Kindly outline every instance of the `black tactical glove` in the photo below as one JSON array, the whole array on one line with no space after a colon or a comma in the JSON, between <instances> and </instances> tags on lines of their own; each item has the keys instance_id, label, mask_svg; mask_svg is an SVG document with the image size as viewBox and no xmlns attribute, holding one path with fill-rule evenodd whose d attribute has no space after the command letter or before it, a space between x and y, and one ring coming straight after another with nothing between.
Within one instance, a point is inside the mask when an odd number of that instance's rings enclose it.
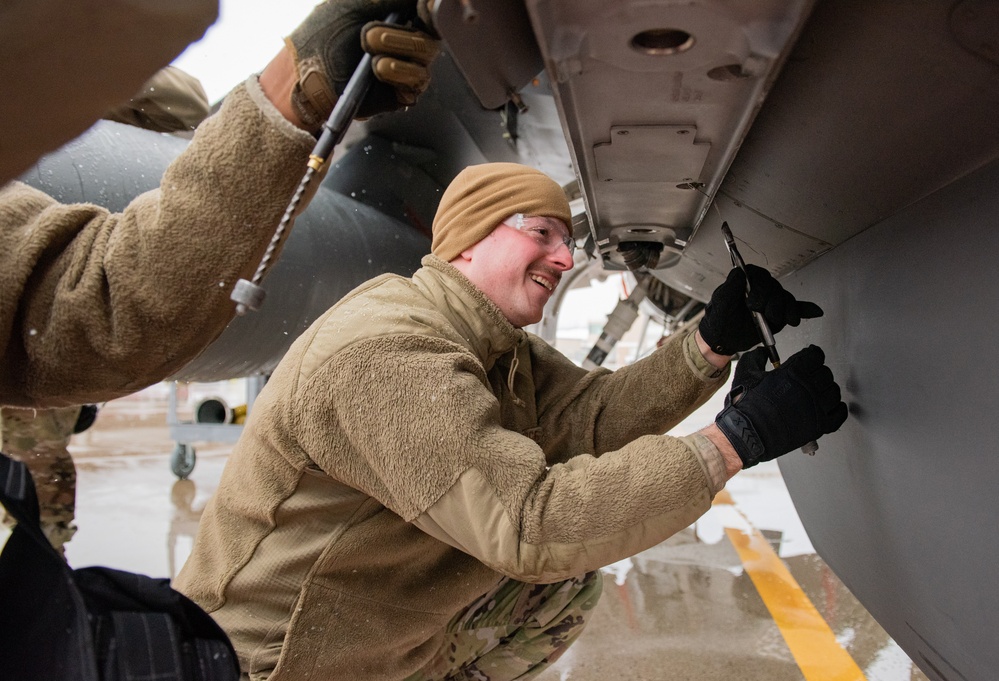
<instances>
[{"instance_id":1,"label":"black tactical glove","mask_svg":"<svg viewBox=\"0 0 999 681\"><path fill-rule=\"evenodd\" d=\"M299 78L292 94L292 105L302 122L316 131L325 122L365 51L373 55L372 68L378 81L372 85L359 110L358 117L363 118L414 104L430 82L429 66L439 52L439 42L428 33L414 28L388 25L380 21L396 10L406 16L415 14L417 0L327 0L315 7L311 14L284 41L292 52Z\"/></svg>"},{"instance_id":2,"label":"black tactical glove","mask_svg":"<svg viewBox=\"0 0 999 681\"><path fill-rule=\"evenodd\" d=\"M746 350L760 343L760 336L750 311L757 311L763 314L772 333L776 333L788 325L797 327L802 319L820 317L823 313L822 309L814 303L796 300L766 269L753 265L747 265L746 270L749 276L750 291L748 299L746 293L746 275L738 268L732 268L725 282L713 292L699 326L701 336L714 352L723 355L733 355Z\"/></svg>"},{"instance_id":3,"label":"black tactical glove","mask_svg":"<svg viewBox=\"0 0 999 681\"><path fill-rule=\"evenodd\" d=\"M737 365L731 391L725 400L726 408L718 414L715 422L739 454L745 468L770 460L798 448L822 435L836 431L845 421L848 413L830 369L824 365L824 353L818 346L811 345L792 356L778 368L770 372L765 371L768 355L765 347L743 354Z\"/></svg>"}]
</instances>

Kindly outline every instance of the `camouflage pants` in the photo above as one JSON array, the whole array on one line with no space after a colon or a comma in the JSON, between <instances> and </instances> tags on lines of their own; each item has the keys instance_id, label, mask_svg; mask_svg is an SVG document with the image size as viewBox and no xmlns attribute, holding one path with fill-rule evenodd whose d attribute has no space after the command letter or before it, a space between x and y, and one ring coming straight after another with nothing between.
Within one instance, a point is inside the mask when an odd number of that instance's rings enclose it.
<instances>
[{"instance_id":1,"label":"camouflage pants","mask_svg":"<svg viewBox=\"0 0 999 681\"><path fill-rule=\"evenodd\" d=\"M2 451L12 458L24 463L31 472L37 491L42 529L53 545L58 549L71 538L76 529L74 524L76 471L67 447L81 408L75 407L43 410L3 408L0 412L0 430L2 434ZM4 522L8 524L12 522L5 514Z\"/></svg>"},{"instance_id":2,"label":"camouflage pants","mask_svg":"<svg viewBox=\"0 0 999 681\"><path fill-rule=\"evenodd\" d=\"M587 613L594 608L601 594L602 584L600 572L592 572L580 577L553 584L529 584L505 578L493 589L461 612L448 624L442 650L423 668L405 681L509 681L529 679L556 661L583 631Z\"/></svg>"}]
</instances>

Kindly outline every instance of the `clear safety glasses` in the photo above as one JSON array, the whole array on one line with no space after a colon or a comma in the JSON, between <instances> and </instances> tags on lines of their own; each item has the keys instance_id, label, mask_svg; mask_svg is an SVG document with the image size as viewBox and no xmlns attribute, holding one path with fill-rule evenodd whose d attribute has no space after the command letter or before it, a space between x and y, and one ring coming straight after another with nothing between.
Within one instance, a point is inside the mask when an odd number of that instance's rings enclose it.
<instances>
[{"instance_id":1,"label":"clear safety glasses","mask_svg":"<svg viewBox=\"0 0 999 681\"><path fill-rule=\"evenodd\" d=\"M540 216L528 216L518 213L505 220L503 224L522 232L540 244L548 253L555 253L562 245L568 249L570 256L574 254L576 246L575 242L561 221L555 218Z\"/></svg>"}]
</instances>

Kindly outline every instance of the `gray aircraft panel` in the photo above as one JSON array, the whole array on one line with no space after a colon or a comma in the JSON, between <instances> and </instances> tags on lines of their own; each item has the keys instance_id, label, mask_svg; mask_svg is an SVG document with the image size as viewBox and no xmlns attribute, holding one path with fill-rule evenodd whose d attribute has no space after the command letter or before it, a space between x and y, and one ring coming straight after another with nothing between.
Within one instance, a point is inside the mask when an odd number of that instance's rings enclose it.
<instances>
[{"instance_id":1,"label":"gray aircraft panel","mask_svg":"<svg viewBox=\"0 0 999 681\"><path fill-rule=\"evenodd\" d=\"M820 439L820 451L813 457L797 454L780 459L780 467L812 543L837 574L929 676L942 681L993 679L999 666L994 633L999 630L999 591L995 587L995 566L999 561L999 538L996 534L996 489L999 482L999 395L993 349L999 330L996 254L999 250L999 161L919 202L846 243L783 281L797 296L821 303L826 316L780 333L778 345L784 358L807 343L820 344L843 388L852 416L839 432Z\"/></svg>"}]
</instances>

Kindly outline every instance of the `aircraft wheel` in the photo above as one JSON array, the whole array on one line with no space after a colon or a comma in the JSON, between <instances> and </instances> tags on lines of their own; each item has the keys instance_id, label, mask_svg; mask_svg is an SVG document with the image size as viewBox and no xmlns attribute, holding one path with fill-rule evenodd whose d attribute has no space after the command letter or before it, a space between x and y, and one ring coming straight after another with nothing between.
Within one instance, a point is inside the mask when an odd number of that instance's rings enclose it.
<instances>
[{"instance_id":1,"label":"aircraft wheel","mask_svg":"<svg viewBox=\"0 0 999 681\"><path fill-rule=\"evenodd\" d=\"M173 473L181 480L187 479L195 467L196 459L196 452L194 447L184 443L177 443L171 455L170 466Z\"/></svg>"}]
</instances>

